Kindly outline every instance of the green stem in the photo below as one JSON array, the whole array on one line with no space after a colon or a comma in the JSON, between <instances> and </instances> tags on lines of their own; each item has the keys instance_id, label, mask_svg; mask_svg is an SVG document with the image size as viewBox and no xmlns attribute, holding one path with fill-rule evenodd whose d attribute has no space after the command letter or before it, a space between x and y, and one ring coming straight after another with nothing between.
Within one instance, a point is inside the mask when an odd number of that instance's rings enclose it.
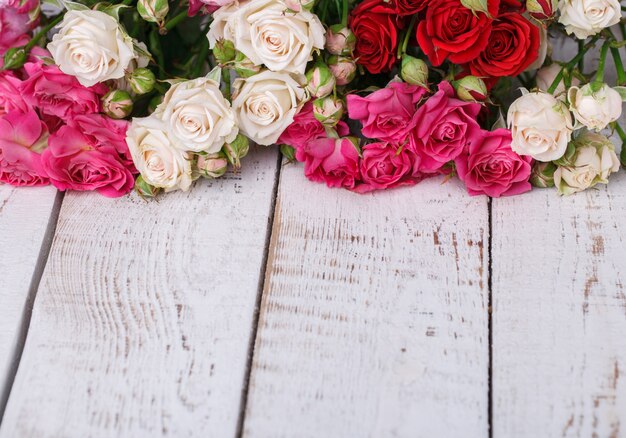
<instances>
[{"instance_id":1,"label":"green stem","mask_svg":"<svg viewBox=\"0 0 626 438\"><path fill-rule=\"evenodd\" d=\"M28 52L36 45L38 41L50 31L55 26L62 21L64 14L60 14L53 19L50 23L43 28L25 45L24 50Z\"/></svg>"},{"instance_id":2,"label":"green stem","mask_svg":"<svg viewBox=\"0 0 626 438\"><path fill-rule=\"evenodd\" d=\"M585 45L581 51L568 63L564 66L561 69L548 89L546 93L553 94L559 84L563 79L564 74L566 70L571 71L576 65L580 59L583 59L587 51L592 47L594 47L599 37L600 36L595 36L589 43Z\"/></svg>"},{"instance_id":3,"label":"green stem","mask_svg":"<svg viewBox=\"0 0 626 438\"><path fill-rule=\"evenodd\" d=\"M228 68L223 68L222 71L222 75L224 82L225 86L224 90L224 94L227 100L231 100L231 78L230 69Z\"/></svg>"},{"instance_id":4,"label":"green stem","mask_svg":"<svg viewBox=\"0 0 626 438\"><path fill-rule=\"evenodd\" d=\"M201 43L199 52L196 59L196 64L192 72L192 79L199 77L201 75L204 64L204 60L206 59L209 49L209 42L207 38L205 38Z\"/></svg>"},{"instance_id":5,"label":"green stem","mask_svg":"<svg viewBox=\"0 0 626 438\"><path fill-rule=\"evenodd\" d=\"M163 26L166 31L170 31L186 18L187 18L187 12L186 10L181 12L166 22L164 26Z\"/></svg>"},{"instance_id":6,"label":"green stem","mask_svg":"<svg viewBox=\"0 0 626 438\"><path fill-rule=\"evenodd\" d=\"M601 49L600 57L599 61L598 68L594 82L599 83L603 83L605 70L606 60L608 53L609 49L610 41L605 41Z\"/></svg>"},{"instance_id":7,"label":"green stem","mask_svg":"<svg viewBox=\"0 0 626 438\"><path fill-rule=\"evenodd\" d=\"M341 22L343 27L347 27L348 23L348 17L349 7L348 0L343 0L342 7L342 20Z\"/></svg>"},{"instance_id":8,"label":"green stem","mask_svg":"<svg viewBox=\"0 0 626 438\"><path fill-rule=\"evenodd\" d=\"M579 70L581 74L583 74L584 68L584 55L578 62L578 70ZM579 40L578 43L578 48L579 52L583 50L584 46L584 40Z\"/></svg>"},{"instance_id":9,"label":"green stem","mask_svg":"<svg viewBox=\"0 0 626 438\"><path fill-rule=\"evenodd\" d=\"M614 127L619 136L622 141L622 142L626 143L626 133L620 125L618 122L614 123Z\"/></svg>"},{"instance_id":10,"label":"green stem","mask_svg":"<svg viewBox=\"0 0 626 438\"><path fill-rule=\"evenodd\" d=\"M404 53L405 55L406 51L408 44L411 35L416 22L417 16L418 15L413 15L408 28L407 29L405 34L401 45L399 48L398 54L398 58L400 58Z\"/></svg>"}]
</instances>

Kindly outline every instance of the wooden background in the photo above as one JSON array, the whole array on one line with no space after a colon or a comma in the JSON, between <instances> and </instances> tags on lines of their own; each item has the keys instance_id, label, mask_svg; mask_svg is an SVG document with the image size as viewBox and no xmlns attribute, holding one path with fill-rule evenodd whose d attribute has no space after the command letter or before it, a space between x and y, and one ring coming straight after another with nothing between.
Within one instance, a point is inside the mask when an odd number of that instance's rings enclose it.
<instances>
[{"instance_id":1,"label":"wooden background","mask_svg":"<svg viewBox=\"0 0 626 438\"><path fill-rule=\"evenodd\" d=\"M494 200L467 196L458 181L429 180L415 187L366 195L331 189L306 181L300 165L281 165L275 148L253 149L242 172L213 182L202 181L187 193L171 193L156 202L146 202L134 195L114 201L88 192L61 194L50 188L22 190L0 185L0 437L388 437L626 437L626 173L614 175L611 185L561 199L554 190L537 190L519 197Z\"/></svg>"}]
</instances>

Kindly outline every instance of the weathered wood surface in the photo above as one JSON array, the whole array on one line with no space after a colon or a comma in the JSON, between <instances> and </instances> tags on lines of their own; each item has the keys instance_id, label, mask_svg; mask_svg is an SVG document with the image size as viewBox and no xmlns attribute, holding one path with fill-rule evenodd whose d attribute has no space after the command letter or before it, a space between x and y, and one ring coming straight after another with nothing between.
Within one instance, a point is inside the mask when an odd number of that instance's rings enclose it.
<instances>
[{"instance_id":1,"label":"weathered wood surface","mask_svg":"<svg viewBox=\"0 0 626 438\"><path fill-rule=\"evenodd\" d=\"M488 428L488 212L486 197L469 198L456 181L441 186L441 179L428 180L419 186L365 196L328 188L305 180L300 166L287 165L282 170L251 376L244 430L247 437L486 436Z\"/></svg>"},{"instance_id":2,"label":"weathered wood surface","mask_svg":"<svg viewBox=\"0 0 626 438\"><path fill-rule=\"evenodd\" d=\"M561 199L551 190L538 190L523 196L493 201L493 325L493 414L494 436L536 437L541 436L590 437L620 437L626 435L626 269L626 175L622 172L612 178L610 186Z\"/></svg>"},{"instance_id":3,"label":"weathered wood surface","mask_svg":"<svg viewBox=\"0 0 626 438\"><path fill-rule=\"evenodd\" d=\"M25 349L0 431L2 438L27 437L73 437L234 436L238 425L242 393L246 376L247 359L264 256L276 174L277 152L274 148L255 152L240 175L230 176L211 183L204 181L187 193L173 193L149 204L134 195L117 200L107 200L96 194L68 193L64 199L56 234L37 297Z\"/></svg>"},{"instance_id":4,"label":"weathered wood surface","mask_svg":"<svg viewBox=\"0 0 626 438\"><path fill-rule=\"evenodd\" d=\"M50 225L54 225L54 213L60 204L54 205L58 193L52 188L16 188L6 185L0 185L0 351L0 416L9 391L12 378L19 359L20 346L27 327L29 311L27 307L32 304L28 302L40 271L46 260L46 239L51 239L52 235L47 233ZM42 246L45 251L40 257Z\"/></svg>"}]
</instances>

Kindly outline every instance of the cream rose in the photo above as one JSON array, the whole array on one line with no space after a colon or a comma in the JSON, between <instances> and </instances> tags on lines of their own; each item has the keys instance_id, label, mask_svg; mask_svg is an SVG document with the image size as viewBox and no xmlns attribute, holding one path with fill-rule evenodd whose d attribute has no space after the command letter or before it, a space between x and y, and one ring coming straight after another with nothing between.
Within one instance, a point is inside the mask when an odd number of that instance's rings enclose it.
<instances>
[{"instance_id":1,"label":"cream rose","mask_svg":"<svg viewBox=\"0 0 626 438\"><path fill-rule=\"evenodd\" d=\"M568 92L568 99L570 103L570 109L578 122L590 129L598 131L602 130L610 123L617 120L621 116L622 108L622 100L619 93L606 84L603 84L599 90L594 92L592 84L587 84L580 88L575 86L570 88Z\"/></svg>"},{"instance_id":2,"label":"cream rose","mask_svg":"<svg viewBox=\"0 0 626 438\"><path fill-rule=\"evenodd\" d=\"M559 193L567 195L585 190L599 183L607 184L609 175L619 170L620 164L613 145L609 139L602 135L586 131L573 142L576 150L573 162L568 165L559 166L554 174L554 181Z\"/></svg>"},{"instance_id":3,"label":"cream rose","mask_svg":"<svg viewBox=\"0 0 626 438\"><path fill-rule=\"evenodd\" d=\"M621 8L619 0L560 0L558 6L560 13L559 22L564 25L568 34L573 34L579 39L585 39L590 36L594 35L606 28L616 24L621 20Z\"/></svg>"},{"instance_id":4,"label":"cream rose","mask_svg":"<svg viewBox=\"0 0 626 438\"><path fill-rule=\"evenodd\" d=\"M307 97L304 87L297 81L295 77L286 73L280 73L269 71L265 71L246 79L236 79L235 84L237 91L233 101L233 108L237 118L240 131L254 142L263 145L272 145L282 133L293 121L295 115L299 110ZM298 78L301 82L304 78Z\"/></svg>"},{"instance_id":5,"label":"cream rose","mask_svg":"<svg viewBox=\"0 0 626 438\"><path fill-rule=\"evenodd\" d=\"M47 47L60 69L65 73L76 77L83 86L91 86L103 81L122 78L131 64L138 57L135 53L132 40L120 27L119 23L111 16L101 11L83 10L70 10L66 14L59 26L59 32L53 36L52 40Z\"/></svg>"},{"instance_id":6,"label":"cream rose","mask_svg":"<svg viewBox=\"0 0 626 438\"><path fill-rule=\"evenodd\" d=\"M209 31L208 36L211 48L215 47L216 42L220 39L232 40L236 49L243 53L256 65L264 65L272 71L284 71L303 74L314 50L324 49L325 29L316 15L303 9L298 12L291 10L284 2L277 0L255 0L245 3L241 3L239 9L229 6L223 11L218 11Z\"/></svg>"},{"instance_id":7,"label":"cream rose","mask_svg":"<svg viewBox=\"0 0 626 438\"><path fill-rule=\"evenodd\" d=\"M180 189L184 191L188 190L193 180L191 163L192 159L189 153L174 147L167 133L164 122L156 117L151 116L144 118L134 118L128 130L126 140L135 166L142 176L145 182L155 187L162 188L169 191Z\"/></svg>"},{"instance_id":8,"label":"cream rose","mask_svg":"<svg viewBox=\"0 0 626 438\"><path fill-rule=\"evenodd\" d=\"M547 92L561 70L562 66L556 63L554 63L542 68L537 72L536 81L537 88L543 91ZM566 91L564 81L562 78L553 94L556 97L560 99L565 99ZM572 85L579 85L580 81L577 77L572 77Z\"/></svg>"},{"instance_id":9,"label":"cream rose","mask_svg":"<svg viewBox=\"0 0 626 438\"><path fill-rule=\"evenodd\" d=\"M543 92L526 93L514 101L509 109L507 119L509 128L512 134L511 148L518 154L531 156L535 159L543 162L552 161L562 157L571 138L573 128L571 115L564 103L558 100L553 96Z\"/></svg>"},{"instance_id":10,"label":"cream rose","mask_svg":"<svg viewBox=\"0 0 626 438\"><path fill-rule=\"evenodd\" d=\"M226 142L231 142L236 138L238 131L235 116L228 101L224 98L216 81L208 78L198 78L198 79L181 82L173 85L165 95L163 101L154 113L165 122L170 138L174 140L175 146L186 151L214 153L218 152Z\"/></svg>"}]
</instances>

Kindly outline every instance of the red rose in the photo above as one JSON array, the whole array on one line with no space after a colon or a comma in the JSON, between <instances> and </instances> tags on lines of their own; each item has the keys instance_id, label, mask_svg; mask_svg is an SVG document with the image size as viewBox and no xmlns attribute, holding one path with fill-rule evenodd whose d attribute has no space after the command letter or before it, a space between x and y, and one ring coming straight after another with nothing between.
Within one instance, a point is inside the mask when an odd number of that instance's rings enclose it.
<instances>
[{"instance_id":1,"label":"red rose","mask_svg":"<svg viewBox=\"0 0 626 438\"><path fill-rule=\"evenodd\" d=\"M398 42L398 32L395 12L382 0L365 0L354 9L350 22L350 27L357 39L355 51L357 62L365 67L369 72L374 74L389 70L397 62L396 54Z\"/></svg>"},{"instance_id":2,"label":"red rose","mask_svg":"<svg viewBox=\"0 0 626 438\"><path fill-rule=\"evenodd\" d=\"M417 29L417 40L420 48L426 53L433 65L439 66L447 59L456 64L464 64L477 57L479 53L483 51L488 44L493 20L481 12L474 12L461 4L461 0L436 0L429 3L425 19L420 22ZM488 0L488 7L492 18L498 15L499 0Z\"/></svg>"},{"instance_id":3,"label":"red rose","mask_svg":"<svg viewBox=\"0 0 626 438\"><path fill-rule=\"evenodd\" d=\"M487 47L475 59L470 62L470 69L473 75L491 77L516 76L522 72L537 59L540 45L540 33L538 27L518 13L504 13L494 21L491 33Z\"/></svg>"},{"instance_id":4,"label":"red rose","mask_svg":"<svg viewBox=\"0 0 626 438\"><path fill-rule=\"evenodd\" d=\"M403 16L412 15L426 8L430 0L392 0L391 3L394 8L396 14Z\"/></svg>"}]
</instances>

